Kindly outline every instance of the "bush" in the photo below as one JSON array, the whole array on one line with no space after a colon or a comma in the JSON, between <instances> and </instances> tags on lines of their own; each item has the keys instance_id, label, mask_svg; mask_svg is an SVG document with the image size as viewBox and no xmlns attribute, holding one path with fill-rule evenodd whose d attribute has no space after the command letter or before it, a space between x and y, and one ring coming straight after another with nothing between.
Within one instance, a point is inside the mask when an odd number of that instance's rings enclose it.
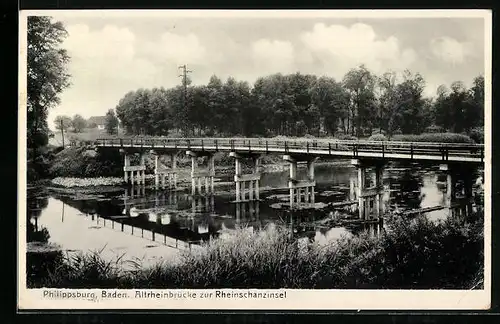
<instances>
[{"instance_id":1,"label":"bush","mask_svg":"<svg viewBox=\"0 0 500 324\"><path fill-rule=\"evenodd\" d=\"M398 141L419 142L429 142L436 143L434 142L443 143L475 143L469 136L463 134L451 133L422 133L424 134L416 135L409 134L401 135L396 135L391 138L392 141Z\"/></svg>"},{"instance_id":2,"label":"bush","mask_svg":"<svg viewBox=\"0 0 500 324\"><path fill-rule=\"evenodd\" d=\"M425 133L441 133L443 132L443 128L439 126L435 125L432 125L425 128Z\"/></svg>"},{"instance_id":3,"label":"bush","mask_svg":"<svg viewBox=\"0 0 500 324\"><path fill-rule=\"evenodd\" d=\"M346 134L341 134L337 136L337 139L342 140L358 140L358 138L352 135Z\"/></svg>"},{"instance_id":4,"label":"bush","mask_svg":"<svg viewBox=\"0 0 500 324\"><path fill-rule=\"evenodd\" d=\"M86 147L68 147L55 155L52 164L49 169L49 177L87 177L110 176L121 176L123 171L121 155L117 150L103 150L96 154L95 155L85 154L87 150Z\"/></svg>"},{"instance_id":5,"label":"bush","mask_svg":"<svg viewBox=\"0 0 500 324\"><path fill-rule=\"evenodd\" d=\"M50 176L50 171L49 173L50 165L52 164L55 157L56 153L60 152L60 148L52 146L46 146L35 149L27 148L27 181L31 182L46 178Z\"/></svg>"},{"instance_id":6,"label":"bush","mask_svg":"<svg viewBox=\"0 0 500 324\"><path fill-rule=\"evenodd\" d=\"M385 135L381 134L375 134L371 136L367 139L370 141L387 141L387 137Z\"/></svg>"},{"instance_id":7,"label":"bush","mask_svg":"<svg viewBox=\"0 0 500 324\"><path fill-rule=\"evenodd\" d=\"M477 127L470 130L469 135L476 143L484 143L484 127Z\"/></svg>"}]
</instances>

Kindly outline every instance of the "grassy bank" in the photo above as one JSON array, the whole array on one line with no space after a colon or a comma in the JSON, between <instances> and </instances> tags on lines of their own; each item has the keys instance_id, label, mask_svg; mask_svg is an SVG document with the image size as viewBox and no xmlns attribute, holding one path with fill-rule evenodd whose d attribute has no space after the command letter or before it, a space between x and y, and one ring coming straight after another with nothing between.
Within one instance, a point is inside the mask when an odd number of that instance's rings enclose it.
<instances>
[{"instance_id":1,"label":"grassy bank","mask_svg":"<svg viewBox=\"0 0 500 324\"><path fill-rule=\"evenodd\" d=\"M97 254L82 254L58 263L49 274L46 270L40 277L33 273L28 274L28 286L35 287L86 288L90 287L147 288L330 288L434 289L465 289L482 287L483 250L483 224L480 214L465 221L453 219L434 224L422 216L411 220L401 218L391 221L386 232L377 238L363 234L322 245L300 242L291 238L287 229L271 225L261 232L252 233L243 229L226 238L215 239L198 252L183 255L178 263L158 264L152 268L141 269L139 264L137 271L124 271L113 262L105 261Z\"/></svg>"}]
</instances>

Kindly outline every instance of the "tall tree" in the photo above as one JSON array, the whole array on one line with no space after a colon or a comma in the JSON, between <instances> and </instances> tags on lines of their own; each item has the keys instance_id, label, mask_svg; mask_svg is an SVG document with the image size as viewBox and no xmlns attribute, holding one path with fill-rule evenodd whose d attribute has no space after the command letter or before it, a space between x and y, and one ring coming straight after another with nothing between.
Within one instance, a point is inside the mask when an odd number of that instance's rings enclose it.
<instances>
[{"instance_id":1,"label":"tall tree","mask_svg":"<svg viewBox=\"0 0 500 324\"><path fill-rule=\"evenodd\" d=\"M470 104L466 112L466 118L464 118L470 122L467 126L468 129L478 126L484 126L484 76L479 76L474 78L472 88L469 90L470 94Z\"/></svg>"},{"instance_id":2,"label":"tall tree","mask_svg":"<svg viewBox=\"0 0 500 324\"><path fill-rule=\"evenodd\" d=\"M69 57L66 51L60 47L68 33L61 22L53 22L51 17L43 16L28 16L27 45L27 122L28 140L27 147L34 148L47 144L48 140L48 129L47 122L48 110L56 105L60 102L59 94L70 85L69 80L70 75L67 72L67 65L69 61Z\"/></svg>"},{"instance_id":3,"label":"tall tree","mask_svg":"<svg viewBox=\"0 0 500 324\"><path fill-rule=\"evenodd\" d=\"M321 77L314 83L310 89L310 95L313 103L319 110L319 114L322 118L322 123L327 132L333 135L335 135L339 121L343 119L346 115L349 103L349 95L335 79L328 77Z\"/></svg>"},{"instance_id":4,"label":"tall tree","mask_svg":"<svg viewBox=\"0 0 500 324\"><path fill-rule=\"evenodd\" d=\"M378 110L377 118L379 131L383 130L390 134L394 131L394 124L392 121L397 111L398 105L397 91L396 90L397 84L396 82L397 78L397 74L392 71L388 71L378 78L377 86L379 91Z\"/></svg>"},{"instance_id":5,"label":"tall tree","mask_svg":"<svg viewBox=\"0 0 500 324\"><path fill-rule=\"evenodd\" d=\"M351 99L350 119L351 125L351 132L358 137L362 135L364 126L365 127L373 128L373 122L371 116L375 116L375 95L374 91L376 78L363 64L357 68L352 69L344 76L343 83L344 88L349 92Z\"/></svg>"},{"instance_id":6,"label":"tall tree","mask_svg":"<svg viewBox=\"0 0 500 324\"><path fill-rule=\"evenodd\" d=\"M394 124L398 125L402 133L409 134L416 133L416 134L420 133L428 126L426 122L426 103L423 97L423 91L425 87L425 82L422 76L418 73L414 74L407 70L403 72L403 81L396 86L397 96L397 100L396 105L392 112L389 126L390 130L394 129Z\"/></svg>"},{"instance_id":7,"label":"tall tree","mask_svg":"<svg viewBox=\"0 0 500 324\"><path fill-rule=\"evenodd\" d=\"M117 129L119 121L115 114L114 110L110 108L106 114L105 121L105 128L108 134L117 134Z\"/></svg>"},{"instance_id":8,"label":"tall tree","mask_svg":"<svg viewBox=\"0 0 500 324\"><path fill-rule=\"evenodd\" d=\"M59 115L55 118L54 122L55 128L58 130L66 131L67 130L72 126L72 120L69 116Z\"/></svg>"},{"instance_id":9,"label":"tall tree","mask_svg":"<svg viewBox=\"0 0 500 324\"><path fill-rule=\"evenodd\" d=\"M81 115L77 114L73 117L72 121L72 125L74 132L78 133L82 131L87 125L86 121Z\"/></svg>"}]
</instances>

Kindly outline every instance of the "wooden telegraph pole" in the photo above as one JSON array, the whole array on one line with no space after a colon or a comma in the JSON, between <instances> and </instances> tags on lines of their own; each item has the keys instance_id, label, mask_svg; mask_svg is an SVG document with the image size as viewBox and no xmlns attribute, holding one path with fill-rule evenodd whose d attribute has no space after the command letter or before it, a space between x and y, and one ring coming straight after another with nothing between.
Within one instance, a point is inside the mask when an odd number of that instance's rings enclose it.
<instances>
[{"instance_id":1,"label":"wooden telegraph pole","mask_svg":"<svg viewBox=\"0 0 500 324\"><path fill-rule=\"evenodd\" d=\"M64 140L64 129L63 124L63 120L61 117L60 125L61 123L61 128L62 140L62 144L63 148L65 147Z\"/></svg>"},{"instance_id":2,"label":"wooden telegraph pole","mask_svg":"<svg viewBox=\"0 0 500 324\"><path fill-rule=\"evenodd\" d=\"M186 113L187 109L187 74L193 72L190 70L188 70L186 65L185 64L183 65L178 68L182 70L182 73L177 77L182 77L183 91L183 105L184 113ZM187 126L186 125L187 121L185 120L184 119L183 124L184 131L186 134L187 130ZM187 119L187 113L185 116L182 116L186 119Z\"/></svg>"}]
</instances>

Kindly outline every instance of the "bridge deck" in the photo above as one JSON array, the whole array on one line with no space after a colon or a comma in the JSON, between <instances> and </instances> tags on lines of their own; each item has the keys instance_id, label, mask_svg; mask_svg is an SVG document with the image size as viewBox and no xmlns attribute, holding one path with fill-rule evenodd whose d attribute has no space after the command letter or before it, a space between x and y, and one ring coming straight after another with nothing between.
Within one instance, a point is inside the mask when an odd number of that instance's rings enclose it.
<instances>
[{"instance_id":1,"label":"bridge deck","mask_svg":"<svg viewBox=\"0 0 500 324\"><path fill-rule=\"evenodd\" d=\"M356 141L319 139L315 140L282 140L255 138L234 139L228 138L149 138L104 138L96 140L95 146L106 148L128 148L178 150L191 150L211 152L223 151L228 152L234 151L244 153L264 153L301 154L345 158L368 158L393 160L450 161L476 163L482 163L484 159L484 144L444 143L405 142L387 141Z\"/></svg>"}]
</instances>

